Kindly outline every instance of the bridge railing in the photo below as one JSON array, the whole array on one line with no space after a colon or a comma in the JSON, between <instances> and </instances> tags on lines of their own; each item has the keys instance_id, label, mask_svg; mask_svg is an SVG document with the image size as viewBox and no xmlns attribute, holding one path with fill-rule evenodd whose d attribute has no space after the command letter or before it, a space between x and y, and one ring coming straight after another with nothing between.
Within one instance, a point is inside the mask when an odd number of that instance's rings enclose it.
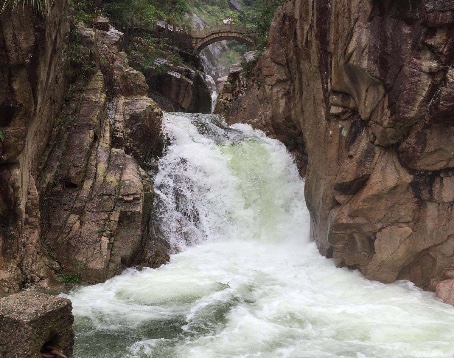
<instances>
[{"instance_id":1,"label":"bridge railing","mask_svg":"<svg viewBox=\"0 0 454 358\"><path fill-rule=\"evenodd\" d=\"M217 24L219 25L210 26L203 29L193 29L189 32L192 38L204 38L210 35L215 33L228 32L234 32L243 34L248 35L253 35L254 32L249 28L243 25L239 24Z\"/></svg>"},{"instance_id":2,"label":"bridge railing","mask_svg":"<svg viewBox=\"0 0 454 358\"><path fill-rule=\"evenodd\" d=\"M250 28L241 24L237 24L233 23L229 24L220 23L215 25L206 27L203 29L191 29L187 27L182 27L163 21L158 20L155 24L155 28L154 31L160 33L182 33L190 35L193 38L203 38L214 33L227 32L234 32L243 34L248 35L254 35L254 31Z\"/></svg>"},{"instance_id":3,"label":"bridge railing","mask_svg":"<svg viewBox=\"0 0 454 358\"><path fill-rule=\"evenodd\" d=\"M180 27L176 25L162 21L156 21L154 30L152 30L156 36L166 38L171 40L173 44L188 51L191 51L201 46L200 42L218 35L222 37L229 37L241 38L247 42L254 44L255 40L255 32L246 26L239 24L225 24L223 23L201 29L190 29L187 27Z\"/></svg>"}]
</instances>

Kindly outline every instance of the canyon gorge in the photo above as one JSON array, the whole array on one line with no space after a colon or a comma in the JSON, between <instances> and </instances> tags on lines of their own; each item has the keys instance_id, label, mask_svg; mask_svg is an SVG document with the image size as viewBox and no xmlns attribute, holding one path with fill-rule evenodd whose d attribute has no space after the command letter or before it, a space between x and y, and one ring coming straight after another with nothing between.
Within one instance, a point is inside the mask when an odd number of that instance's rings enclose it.
<instances>
[{"instance_id":1,"label":"canyon gorge","mask_svg":"<svg viewBox=\"0 0 454 358\"><path fill-rule=\"evenodd\" d=\"M386 283L407 279L417 286L436 293L443 300L454 305L454 124L454 4L447 0L389 1L361 0L347 1L287 0L273 19L266 48L248 66L248 71L232 73L216 108L231 123L247 123L282 141L295 158L301 175L305 178L305 198L310 214L311 237L321 254L334 260L336 266L359 270L366 278ZM85 284L102 282L132 266L158 267L169 260L170 247L154 224L154 185L149 173L155 172L166 141L161 131L162 111L209 112L210 94L200 72L184 66L175 67L170 74L151 69L142 72L130 67L124 48L125 36L101 16L90 26L70 21L72 14L67 0L48 2L42 13L30 7L20 7L1 14L0 38L0 293L5 294L34 286L45 288L58 286L63 276Z\"/></svg>"},{"instance_id":2,"label":"canyon gorge","mask_svg":"<svg viewBox=\"0 0 454 358\"><path fill-rule=\"evenodd\" d=\"M271 133L285 143L296 155L306 179L306 200L311 216L311 236L322 254L333 259L337 265L360 270L367 278L384 282L408 280L425 289L434 290L447 301L453 303L454 227L452 206L454 189L452 185L452 124L454 93L453 73L454 45L454 5L448 1L305 1L287 1L273 22L268 46L250 75L245 94L239 95L242 81L236 81L236 88L220 98L220 112L226 115L229 123L245 122Z\"/></svg>"},{"instance_id":3,"label":"canyon gorge","mask_svg":"<svg viewBox=\"0 0 454 358\"><path fill-rule=\"evenodd\" d=\"M312 321L298 302L317 302L318 292L333 288L333 297L345 300L350 279L360 300L374 290L387 306L397 296L399 312L425 319L413 322L399 316L406 328L427 327L427 341L419 347L399 336L411 356L440 349L440 358L451 355L449 328L440 333L439 346L432 346L433 323L444 313L446 326L452 322L452 309L454 294L454 3L449 0L286 0L274 15L265 47L232 70L222 87L214 112L223 117L197 114L211 112L211 95L198 54L173 46L163 45L179 64L158 58L147 64L138 48L146 48L150 43L138 43L126 29L118 30L98 9L90 22L80 20L69 0L41 1L42 7L20 6L0 11L0 297L31 288L51 292L100 283L65 295L73 301L82 342L77 354L87 356L86 346L102 352L104 330L121 327L134 318L143 323L134 334L121 336L121 342L131 345L117 356L142 357L156 349L164 356L207 357L222 346L222 333L209 342L199 335L209 327L222 328L206 317L219 317L233 336L238 333L230 323L241 318L241 309L251 310L270 331L285 317L269 315L268 297L255 294L261 290L273 291L272 298L289 304L283 310L290 326L306 318L315 328L304 333L332 337L326 322L338 314L333 302L321 299L327 311ZM373 345L370 357L384 357L395 349L375 337L371 329L366 340ZM154 327L140 320L154 315L153 304L168 307L160 318L168 323ZM360 345L347 349L341 344L327 353L327 358L366 352ZM133 311L106 312L98 297L109 297L107 307L134 302ZM259 347L266 356L286 356L277 342ZM141 340L143 334L163 330L165 342ZM239 339L245 347L229 347L231 356L240 356L249 345ZM193 282L181 273L186 269L205 283ZM274 284L291 292L291 301L275 290ZM107 344L115 352L116 336L106 334ZM356 319L353 307L341 308L348 318ZM294 333L286 331L280 342L294 341ZM354 342L364 338L354 323ZM207 269L203 260L216 262L215 269ZM104 317L87 324L95 311ZM142 278L153 290L139 289ZM202 302L191 308L188 302L202 297ZM388 321L384 336L394 337ZM305 345L312 358L321 353ZM265 245L251 245L249 235ZM333 322L340 333L344 322ZM311 296L299 295L310 286ZM214 241L196 248L208 237ZM365 317L375 317L373 312L365 309ZM253 339L254 328L244 334ZM129 281L138 285L129 292ZM241 3L230 5L238 12ZM339 267L335 275L329 265ZM221 243L228 237L234 244ZM185 308L187 320L180 318Z\"/></svg>"}]
</instances>

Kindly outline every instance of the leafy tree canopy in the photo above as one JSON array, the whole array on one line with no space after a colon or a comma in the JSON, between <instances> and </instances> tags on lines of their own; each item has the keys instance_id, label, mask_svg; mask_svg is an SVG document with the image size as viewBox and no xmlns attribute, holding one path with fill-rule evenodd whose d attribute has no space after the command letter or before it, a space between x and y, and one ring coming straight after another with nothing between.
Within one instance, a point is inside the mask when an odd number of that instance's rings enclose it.
<instances>
[{"instance_id":1,"label":"leafy tree canopy","mask_svg":"<svg viewBox=\"0 0 454 358\"><path fill-rule=\"evenodd\" d=\"M284 0L247 0L247 6L244 7L244 11L241 12L239 16L239 21L244 24L251 27L256 32L259 39L259 45L264 46L267 40L272 19L279 6L283 4Z\"/></svg>"},{"instance_id":2,"label":"leafy tree canopy","mask_svg":"<svg viewBox=\"0 0 454 358\"><path fill-rule=\"evenodd\" d=\"M124 29L136 27L145 29L153 25L157 19L172 23L181 24L185 23L185 15L189 10L185 0L108 0L103 2L103 7L113 22L118 26Z\"/></svg>"}]
</instances>

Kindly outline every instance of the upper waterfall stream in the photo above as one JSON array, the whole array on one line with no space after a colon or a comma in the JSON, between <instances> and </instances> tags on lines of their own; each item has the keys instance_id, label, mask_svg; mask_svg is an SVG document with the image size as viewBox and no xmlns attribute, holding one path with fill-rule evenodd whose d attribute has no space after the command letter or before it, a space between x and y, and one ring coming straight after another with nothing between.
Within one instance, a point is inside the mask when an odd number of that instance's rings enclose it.
<instances>
[{"instance_id":1,"label":"upper waterfall stream","mask_svg":"<svg viewBox=\"0 0 454 358\"><path fill-rule=\"evenodd\" d=\"M74 306L76 338L75 358L151 357L212 358L216 357L319 358L454 357L454 308L440 302L431 292L423 292L407 282L386 285L366 280L357 272L336 268L331 260L323 258L309 239L309 216L303 197L304 185L290 156L282 144L245 125L238 125L228 128L212 115L166 113L164 120L165 131L170 143L159 163L159 171L155 179L156 201L155 209L159 234L168 240L175 252L168 264L156 269L128 270L102 284L77 289L68 295Z\"/></svg>"}]
</instances>

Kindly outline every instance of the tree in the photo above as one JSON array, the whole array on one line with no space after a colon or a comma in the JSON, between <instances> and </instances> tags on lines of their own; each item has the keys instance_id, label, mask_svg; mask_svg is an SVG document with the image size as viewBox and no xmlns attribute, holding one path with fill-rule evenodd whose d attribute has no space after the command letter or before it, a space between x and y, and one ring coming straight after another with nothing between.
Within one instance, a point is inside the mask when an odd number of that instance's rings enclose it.
<instances>
[{"instance_id":1,"label":"tree","mask_svg":"<svg viewBox=\"0 0 454 358\"><path fill-rule=\"evenodd\" d=\"M239 18L240 22L252 28L257 34L259 47L265 46L268 36L271 22L278 7L283 4L283 0L249 0L248 2L249 6L245 7L244 11L240 14Z\"/></svg>"},{"instance_id":2,"label":"tree","mask_svg":"<svg viewBox=\"0 0 454 358\"><path fill-rule=\"evenodd\" d=\"M189 8L185 0L164 0L161 4L162 13L166 16L168 21L173 22L182 22L185 13L189 11Z\"/></svg>"},{"instance_id":3,"label":"tree","mask_svg":"<svg viewBox=\"0 0 454 358\"><path fill-rule=\"evenodd\" d=\"M183 24L184 20L184 15L189 10L185 0L109 0L104 2L104 9L115 24L125 30L130 32L137 28L146 30L154 26L156 20L162 20L177 24Z\"/></svg>"}]
</instances>

